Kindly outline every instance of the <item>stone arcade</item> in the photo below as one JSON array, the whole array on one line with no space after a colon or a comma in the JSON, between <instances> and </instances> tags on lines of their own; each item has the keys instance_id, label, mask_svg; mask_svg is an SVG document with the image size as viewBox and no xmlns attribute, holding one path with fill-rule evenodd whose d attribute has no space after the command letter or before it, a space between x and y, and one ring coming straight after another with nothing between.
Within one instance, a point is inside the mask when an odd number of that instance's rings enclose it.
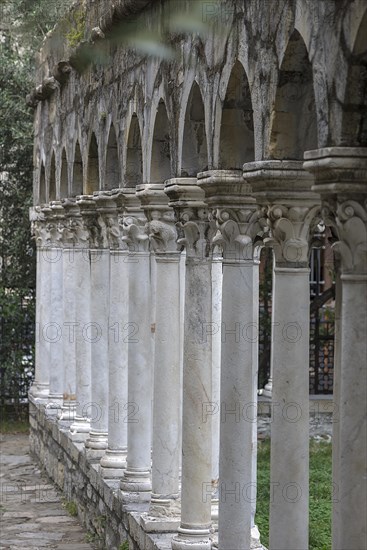
<instances>
[{"instance_id":1,"label":"stone arcade","mask_svg":"<svg viewBox=\"0 0 367 550\"><path fill-rule=\"evenodd\" d=\"M367 6L364 0L315 0L192 2L185 0L79 0L70 13L83 16L84 38L74 49L61 22L46 39L39 58L38 85L27 98L35 109L34 204L30 216L37 245L37 314L36 373L30 395L32 447L52 477L78 505L80 517L95 530L104 518L104 548L115 549L128 538L130 549L239 550L262 547L254 520L256 497L256 428L259 286L259 258L261 247L273 247L273 288L271 482L275 488L270 507L270 550L308 550L309 416L308 376L309 354L309 252L315 228L321 220L330 227L339 268L336 277L336 355L334 393L333 482L338 495L333 504L332 550L364 550L366 542L366 454L367 150L366 94ZM139 29L158 30L186 10L189 16L199 5L202 14L196 24L207 32L166 32L166 46L177 54L170 59L154 58L124 39L128 25L137 20ZM104 64L85 62L87 51L108 57ZM120 27L121 41L113 39Z\"/></svg>"}]
</instances>

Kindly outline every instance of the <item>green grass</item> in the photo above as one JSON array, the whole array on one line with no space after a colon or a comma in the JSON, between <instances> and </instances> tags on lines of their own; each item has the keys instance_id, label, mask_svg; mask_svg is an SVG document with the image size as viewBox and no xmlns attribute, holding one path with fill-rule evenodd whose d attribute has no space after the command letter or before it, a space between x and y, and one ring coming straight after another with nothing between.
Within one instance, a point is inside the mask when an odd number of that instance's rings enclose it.
<instances>
[{"instance_id":1,"label":"green grass","mask_svg":"<svg viewBox=\"0 0 367 550\"><path fill-rule=\"evenodd\" d=\"M8 434L29 433L29 424L28 420L13 420L1 417L0 422L0 433L4 434Z\"/></svg>"},{"instance_id":2,"label":"green grass","mask_svg":"<svg viewBox=\"0 0 367 550\"><path fill-rule=\"evenodd\" d=\"M62 505L66 510L69 514L69 515L73 517L77 517L78 515L78 510L77 503L74 501L69 501L64 498L62 500Z\"/></svg>"},{"instance_id":3,"label":"green grass","mask_svg":"<svg viewBox=\"0 0 367 550\"><path fill-rule=\"evenodd\" d=\"M331 550L331 518L332 496L331 459L331 444L329 443L311 441L310 448L310 501L309 508L310 512L309 543L309 550ZM259 442L258 449L258 489L256 522L260 531L262 544L268 547L269 537L269 510L270 488L270 440Z\"/></svg>"}]
</instances>

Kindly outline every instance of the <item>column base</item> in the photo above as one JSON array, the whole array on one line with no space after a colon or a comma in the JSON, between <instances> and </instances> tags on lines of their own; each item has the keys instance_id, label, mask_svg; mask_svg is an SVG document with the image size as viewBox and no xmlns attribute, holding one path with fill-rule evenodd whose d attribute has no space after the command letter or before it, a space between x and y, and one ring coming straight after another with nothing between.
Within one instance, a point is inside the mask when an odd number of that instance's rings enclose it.
<instances>
[{"instance_id":1,"label":"column base","mask_svg":"<svg viewBox=\"0 0 367 550\"><path fill-rule=\"evenodd\" d=\"M85 441L89 437L90 429L90 420L76 415L74 421L70 427L70 438L74 441Z\"/></svg>"},{"instance_id":2,"label":"column base","mask_svg":"<svg viewBox=\"0 0 367 550\"><path fill-rule=\"evenodd\" d=\"M96 432L91 430L89 434L89 438L85 441L85 453L88 460L92 462L96 461L100 461L104 455L108 446L108 434L105 432Z\"/></svg>"},{"instance_id":3,"label":"column base","mask_svg":"<svg viewBox=\"0 0 367 550\"><path fill-rule=\"evenodd\" d=\"M46 414L52 416L61 414L61 410L63 402L63 398L62 395L53 394L49 394L48 399L48 401L45 407Z\"/></svg>"},{"instance_id":4,"label":"column base","mask_svg":"<svg viewBox=\"0 0 367 550\"><path fill-rule=\"evenodd\" d=\"M29 391L29 395L35 400L39 402L45 401L48 400L49 396L49 384L46 384L34 382L31 387Z\"/></svg>"},{"instance_id":5,"label":"column base","mask_svg":"<svg viewBox=\"0 0 367 550\"><path fill-rule=\"evenodd\" d=\"M180 525L181 507L181 503L178 493L173 495L161 495L152 493L149 511L141 516L140 522L146 532L177 532Z\"/></svg>"},{"instance_id":6,"label":"column base","mask_svg":"<svg viewBox=\"0 0 367 550\"><path fill-rule=\"evenodd\" d=\"M174 517L158 517L150 516L149 513L143 513L140 518L140 523L146 533L164 533L177 532L180 524L180 516Z\"/></svg>"},{"instance_id":7,"label":"column base","mask_svg":"<svg viewBox=\"0 0 367 550\"><path fill-rule=\"evenodd\" d=\"M260 541L260 534L256 525L251 529L251 537L250 550L268 550L263 546ZM212 541L212 548L214 549L218 549L218 533L215 533L215 534Z\"/></svg>"},{"instance_id":8,"label":"column base","mask_svg":"<svg viewBox=\"0 0 367 550\"><path fill-rule=\"evenodd\" d=\"M150 471L142 470L135 470L127 468L124 472L120 484L121 499L126 503L133 502L149 502L151 499L151 476Z\"/></svg>"},{"instance_id":9,"label":"column base","mask_svg":"<svg viewBox=\"0 0 367 550\"><path fill-rule=\"evenodd\" d=\"M210 529L210 527L201 529L197 529L188 527L178 527L178 534L172 540L172 550L210 550L212 545Z\"/></svg>"},{"instance_id":10,"label":"column base","mask_svg":"<svg viewBox=\"0 0 367 550\"><path fill-rule=\"evenodd\" d=\"M126 467L126 462L127 450L115 450L107 448L106 452L102 458L100 462L100 473L102 477L106 479L121 478Z\"/></svg>"},{"instance_id":11,"label":"column base","mask_svg":"<svg viewBox=\"0 0 367 550\"><path fill-rule=\"evenodd\" d=\"M61 409L58 415L58 422L61 423L65 422L66 423L73 422L75 418L76 411L76 407L75 403L69 403L64 401L63 405L62 403Z\"/></svg>"}]
</instances>

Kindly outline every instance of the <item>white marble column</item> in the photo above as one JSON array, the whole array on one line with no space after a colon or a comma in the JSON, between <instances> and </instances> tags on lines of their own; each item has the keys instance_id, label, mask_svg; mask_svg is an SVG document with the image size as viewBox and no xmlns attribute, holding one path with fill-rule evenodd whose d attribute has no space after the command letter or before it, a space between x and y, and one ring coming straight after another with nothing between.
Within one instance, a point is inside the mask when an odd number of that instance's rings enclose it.
<instances>
[{"instance_id":1,"label":"white marble column","mask_svg":"<svg viewBox=\"0 0 367 550\"><path fill-rule=\"evenodd\" d=\"M129 316L128 351L128 439L127 466L120 484L122 501L142 501L150 499L151 485L151 452L152 430L152 395L153 365L150 310L151 305L150 257L148 236L145 231L146 220L139 206L139 202L135 195L135 189L125 189L124 192L127 202L123 224L124 241L129 246Z\"/></svg>"},{"instance_id":2,"label":"white marble column","mask_svg":"<svg viewBox=\"0 0 367 550\"><path fill-rule=\"evenodd\" d=\"M125 203L123 192L119 191L111 194L117 209L106 216L107 234L110 247L110 290L108 348L109 366L108 433L108 447L105 454L101 459L100 466L101 475L105 478L121 478L126 467L127 449L127 426L129 410L127 394L128 374L128 342L127 331L129 323L128 310L128 298L129 259L127 245L121 240L122 234L120 227Z\"/></svg>"},{"instance_id":3,"label":"white marble column","mask_svg":"<svg viewBox=\"0 0 367 550\"><path fill-rule=\"evenodd\" d=\"M105 453L108 445L108 413L109 379L108 330L109 304L110 260L109 247L105 217L109 210L115 206L108 195L104 192L94 192L93 199L96 204L96 216L93 221L93 225L89 226L90 237L94 233L94 241L90 242L91 286L90 326L85 332L87 338L91 345L91 401L90 420L91 428L85 446L87 459L99 461Z\"/></svg>"},{"instance_id":4,"label":"white marble column","mask_svg":"<svg viewBox=\"0 0 367 550\"><path fill-rule=\"evenodd\" d=\"M313 177L302 169L302 161L263 161L244 164L244 179L252 184L254 193L260 203L264 205L272 236L264 242L273 246L275 262L273 285L273 306L275 323L272 336L273 377L272 400L271 449L270 550L303 550L308 547L309 442L309 269L308 265L309 243L312 226L318 219L320 204L319 196L311 192Z\"/></svg>"},{"instance_id":5,"label":"white marble column","mask_svg":"<svg viewBox=\"0 0 367 550\"><path fill-rule=\"evenodd\" d=\"M29 216L32 226L32 230L36 243L37 264L36 267L36 330L35 353L35 378L29 392L30 397L40 400L47 400L49 393L50 344L44 337L43 333L49 321L50 293L50 264L47 260L47 250L50 244L50 240L51 236L48 230L48 219L51 214L51 210L47 207L31 207Z\"/></svg>"},{"instance_id":6,"label":"white marble column","mask_svg":"<svg viewBox=\"0 0 367 550\"><path fill-rule=\"evenodd\" d=\"M94 213L94 204L91 198L85 200L82 196L76 203L78 208L74 210L74 214L70 219L70 227L74 234L74 261L76 273L75 290L75 316L77 325L76 334L76 409L74 421L70 427L71 439L78 441L85 440L90 430L91 394L91 345L88 330L90 322L90 303L91 299L90 276L89 234L83 222L83 216L88 215L88 211ZM92 210L87 209L90 202Z\"/></svg>"},{"instance_id":7,"label":"white marble column","mask_svg":"<svg viewBox=\"0 0 367 550\"><path fill-rule=\"evenodd\" d=\"M58 418L61 423L65 422L70 423L74 420L76 407L76 338L77 334L76 307L75 295L76 289L76 277L77 273L74 254L75 234L72 227L71 220L74 214L78 209L74 201L65 201L63 205L67 222L62 232L63 250L63 317L62 346L63 368L63 403Z\"/></svg>"},{"instance_id":8,"label":"white marble column","mask_svg":"<svg viewBox=\"0 0 367 550\"><path fill-rule=\"evenodd\" d=\"M207 334L206 329L211 323L211 266L208 212L204 199L204 192L198 187L196 178L177 178L166 181L165 190L178 220L179 236L178 242L186 247L186 274L184 332L183 397L182 426L182 477L181 500L181 521L178 533L172 540L172 549L179 550L194 548L198 550L210 549L211 545L210 535L211 523L212 438L211 417L203 414L205 405L212 403L211 354L211 339Z\"/></svg>"},{"instance_id":9,"label":"white marble column","mask_svg":"<svg viewBox=\"0 0 367 550\"><path fill-rule=\"evenodd\" d=\"M220 422L220 383L221 361L221 320L222 298L222 252L220 247L215 246L212 259L212 358L212 514L213 526L217 527L218 519L218 506L219 502L218 498L219 476L219 454Z\"/></svg>"},{"instance_id":10,"label":"white marble column","mask_svg":"<svg viewBox=\"0 0 367 550\"><path fill-rule=\"evenodd\" d=\"M52 236L50 247L45 253L50 264L50 316L47 333L47 338L50 345L50 382L47 409L56 411L62 407L64 384L63 362L63 262L62 236L65 220L63 207L59 201L51 202L51 209L53 213L53 217L50 224L52 228L50 232Z\"/></svg>"},{"instance_id":11,"label":"white marble column","mask_svg":"<svg viewBox=\"0 0 367 550\"><path fill-rule=\"evenodd\" d=\"M218 546L221 550L247 550L251 547L252 505L256 483L253 469L256 459L253 449L257 410L258 294L258 262L254 247L254 239L260 231L255 200L251 195L251 186L243 182L242 171L211 171L198 174L198 183L205 192L208 205L213 209L217 230L213 242L223 247L222 316L221 345L220 430L219 493Z\"/></svg>"},{"instance_id":12,"label":"white marble column","mask_svg":"<svg viewBox=\"0 0 367 550\"><path fill-rule=\"evenodd\" d=\"M176 531L179 526L180 514L179 489L180 433L181 411L180 332L180 255L176 241L177 237L174 222L174 211L168 207L168 199L164 191L164 184L145 184L137 187L137 194L148 221L147 227L151 248L156 265L155 341L154 358L154 379L152 465L152 493L149 511L141 520L146 531Z\"/></svg>"},{"instance_id":13,"label":"white marble column","mask_svg":"<svg viewBox=\"0 0 367 550\"><path fill-rule=\"evenodd\" d=\"M315 175L315 190L320 192L323 206L322 213L325 223L333 226L338 236L338 241L333 245L341 258L340 275L341 293L338 287L337 302L340 302L340 342L336 349L340 356L336 358L334 408L337 412L338 424L333 425L337 443L333 449L333 522L332 545L333 550L354 550L365 547L367 536L366 524L367 502L367 410L366 406L367 384L367 371L366 367L367 347L366 341L367 327L367 173L367 148L334 147L306 152L304 167Z\"/></svg>"}]
</instances>

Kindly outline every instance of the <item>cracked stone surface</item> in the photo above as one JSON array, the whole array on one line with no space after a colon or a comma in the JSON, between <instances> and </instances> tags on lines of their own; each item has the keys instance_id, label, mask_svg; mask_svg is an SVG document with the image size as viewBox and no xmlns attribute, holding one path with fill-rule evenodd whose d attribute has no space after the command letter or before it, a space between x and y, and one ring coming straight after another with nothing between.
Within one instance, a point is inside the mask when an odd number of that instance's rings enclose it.
<instances>
[{"instance_id":1,"label":"cracked stone surface","mask_svg":"<svg viewBox=\"0 0 367 550\"><path fill-rule=\"evenodd\" d=\"M7 434L0 436L1 447L0 464L0 529L1 533L0 550L13 550L20 548L30 550L46 549L61 550L91 550L96 547L86 542L86 532L75 517L70 516L62 504L62 493L51 484L46 476L42 474L29 453L29 440L27 434Z\"/></svg>"}]
</instances>

